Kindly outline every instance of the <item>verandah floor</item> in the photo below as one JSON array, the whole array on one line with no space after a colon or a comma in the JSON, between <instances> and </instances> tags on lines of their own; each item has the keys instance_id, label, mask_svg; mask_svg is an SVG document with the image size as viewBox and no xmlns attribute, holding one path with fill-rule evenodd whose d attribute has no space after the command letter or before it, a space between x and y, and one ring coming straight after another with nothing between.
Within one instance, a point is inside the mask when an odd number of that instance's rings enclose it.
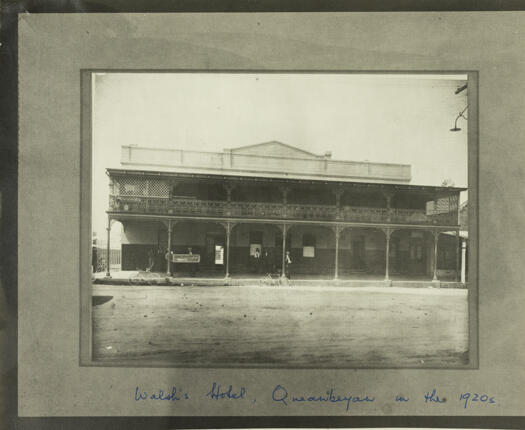
<instances>
[{"instance_id":1,"label":"verandah floor","mask_svg":"<svg viewBox=\"0 0 525 430\"><path fill-rule=\"evenodd\" d=\"M170 283L183 282L197 283L202 282L208 283L215 280L223 282L225 278L224 274L215 272L197 272L194 277L188 272L176 273L169 276L162 272L122 271L111 272L111 276L109 279L104 272L94 273L94 280L98 283L134 283L135 280L138 283L143 280L164 280L169 279ZM243 282L247 284L271 283L280 279L278 274L272 274L270 279L270 276L266 274L242 273L230 274L229 279L235 283ZM337 282L354 281L358 282L362 281L377 282L377 285L384 284L385 279L384 275L360 273L339 275ZM419 284L424 285L432 283L432 277L427 275L408 275L392 274L389 279L394 283L398 282ZM311 275L293 274L289 280L293 284L299 281L309 282L316 281L336 282L333 277L325 275ZM438 281L454 286L452 284L462 285L452 277L441 276Z\"/></svg>"}]
</instances>

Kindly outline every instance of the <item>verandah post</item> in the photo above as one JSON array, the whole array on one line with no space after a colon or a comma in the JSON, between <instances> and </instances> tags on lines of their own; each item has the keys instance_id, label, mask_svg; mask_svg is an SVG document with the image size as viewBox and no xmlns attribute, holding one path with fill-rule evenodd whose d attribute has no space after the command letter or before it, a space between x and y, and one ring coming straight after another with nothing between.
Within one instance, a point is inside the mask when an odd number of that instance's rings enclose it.
<instances>
[{"instance_id":1,"label":"verandah post","mask_svg":"<svg viewBox=\"0 0 525 430\"><path fill-rule=\"evenodd\" d=\"M459 281L460 275L459 270L460 264L460 252L461 242L459 232L459 230L456 230L456 262L455 281Z\"/></svg>"},{"instance_id":2,"label":"verandah post","mask_svg":"<svg viewBox=\"0 0 525 430\"><path fill-rule=\"evenodd\" d=\"M111 221L112 221L110 217L108 217L107 236L107 246L106 267L106 277L111 277L110 266L110 243L111 225Z\"/></svg>"},{"instance_id":3,"label":"verandah post","mask_svg":"<svg viewBox=\"0 0 525 430\"><path fill-rule=\"evenodd\" d=\"M283 224L283 233L282 238L283 236L282 245L282 266L281 277L286 277L285 270L286 249L286 232L287 228L286 224Z\"/></svg>"},{"instance_id":4,"label":"verandah post","mask_svg":"<svg viewBox=\"0 0 525 430\"><path fill-rule=\"evenodd\" d=\"M171 241L172 233L172 223L171 219L169 220L168 221L168 234L167 257L168 255L167 262L167 269L166 273L169 277L171 274L171 251L172 245Z\"/></svg>"},{"instance_id":5,"label":"verandah post","mask_svg":"<svg viewBox=\"0 0 525 430\"><path fill-rule=\"evenodd\" d=\"M392 200L395 194L395 191L390 189L384 190L386 189L382 190L386 203L386 221L391 223L392 219Z\"/></svg>"},{"instance_id":6,"label":"verandah post","mask_svg":"<svg viewBox=\"0 0 525 430\"><path fill-rule=\"evenodd\" d=\"M226 190L227 195L226 204L226 214L227 216L231 216L232 212L232 193L235 187L235 185L231 183L227 183L224 185Z\"/></svg>"},{"instance_id":7,"label":"verandah post","mask_svg":"<svg viewBox=\"0 0 525 430\"><path fill-rule=\"evenodd\" d=\"M336 199L336 218L337 220L341 220L343 219L343 215L341 205L341 197L342 197L344 193L344 189L341 187L339 187L334 190L334 194Z\"/></svg>"},{"instance_id":8,"label":"verandah post","mask_svg":"<svg viewBox=\"0 0 525 430\"><path fill-rule=\"evenodd\" d=\"M338 270L339 252L339 240L341 228L338 224L334 229L335 235L335 268L334 279L336 280L338 279L338 275L339 269Z\"/></svg>"},{"instance_id":9,"label":"verandah post","mask_svg":"<svg viewBox=\"0 0 525 430\"><path fill-rule=\"evenodd\" d=\"M438 249L439 231L438 230L434 230L433 234L434 234L434 267L433 280L431 281L438 281L437 272L438 251Z\"/></svg>"},{"instance_id":10,"label":"verandah post","mask_svg":"<svg viewBox=\"0 0 525 430\"><path fill-rule=\"evenodd\" d=\"M230 276L229 271L230 249L230 243L231 229L232 227L230 222L227 222L226 225L226 270L225 277L227 278Z\"/></svg>"},{"instance_id":11,"label":"verandah post","mask_svg":"<svg viewBox=\"0 0 525 430\"><path fill-rule=\"evenodd\" d=\"M389 257L390 251L389 253L390 247L390 237L393 231L389 228L384 229L384 230L386 241L386 255L385 260L386 258L385 271L385 281L390 281L389 274Z\"/></svg>"},{"instance_id":12,"label":"verandah post","mask_svg":"<svg viewBox=\"0 0 525 430\"><path fill-rule=\"evenodd\" d=\"M288 217L288 194L290 190L291 189L287 186L279 186L279 188L282 194L282 215L284 218Z\"/></svg>"},{"instance_id":13,"label":"verandah post","mask_svg":"<svg viewBox=\"0 0 525 430\"><path fill-rule=\"evenodd\" d=\"M466 282L466 268L467 270L466 263L466 250L467 244L466 240L462 240L461 247L461 283L465 284Z\"/></svg>"}]
</instances>

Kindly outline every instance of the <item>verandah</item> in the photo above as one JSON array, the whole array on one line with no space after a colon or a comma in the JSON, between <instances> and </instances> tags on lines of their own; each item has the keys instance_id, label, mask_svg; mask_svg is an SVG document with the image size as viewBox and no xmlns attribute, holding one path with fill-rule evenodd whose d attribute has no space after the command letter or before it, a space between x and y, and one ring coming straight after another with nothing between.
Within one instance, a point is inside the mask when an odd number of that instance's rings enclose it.
<instances>
[{"instance_id":1,"label":"verandah","mask_svg":"<svg viewBox=\"0 0 525 430\"><path fill-rule=\"evenodd\" d=\"M194 276L223 278L236 277L292 276L296 279L394 279L433 280L443 279L459 281L460 260L459 237L440 235L445 232L443 228L394 226L376 226L372 227L340 224L259 222L219 220L202 220L169 218L160 221L159 237L166 240L150 246L163 256L153 263L151 270L177 276L183 276L189 273ZM186 254L189 249L200 256L200 264L175 264L163 259L165 251ZM438 260L446 260L447 273L439 273ZM201 237L191 237L200 225ZM108 226L108 248L110 243L111 217ZM290 253L291 265L286 262L286 252ZM257 233L263 233L259 240ZM108 269L106 276L112 276ZM440 242L445 242L439 250ZM123 253L123 262L127 256Z\"/></svg>"}]
</instances>

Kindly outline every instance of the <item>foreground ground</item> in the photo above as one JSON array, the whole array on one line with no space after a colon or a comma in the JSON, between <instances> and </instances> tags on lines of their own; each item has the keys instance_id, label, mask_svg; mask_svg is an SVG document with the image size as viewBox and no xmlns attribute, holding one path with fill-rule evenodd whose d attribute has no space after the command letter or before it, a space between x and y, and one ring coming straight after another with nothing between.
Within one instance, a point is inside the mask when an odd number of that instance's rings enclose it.
<instances>
[{"instance_id":1,"label":"foreground ground","mask_svg":"<svg viewBox=\"0 0 525 430\"><path fill-rule=\"evenodd\" d=\"M93 285L93 357L95 361L131 362L139 364L210 366L307 367L452 367L467 364L468 329L467 290L418 288L280 287L265 286L173 287Z\"/></svg>"}]
</instances>

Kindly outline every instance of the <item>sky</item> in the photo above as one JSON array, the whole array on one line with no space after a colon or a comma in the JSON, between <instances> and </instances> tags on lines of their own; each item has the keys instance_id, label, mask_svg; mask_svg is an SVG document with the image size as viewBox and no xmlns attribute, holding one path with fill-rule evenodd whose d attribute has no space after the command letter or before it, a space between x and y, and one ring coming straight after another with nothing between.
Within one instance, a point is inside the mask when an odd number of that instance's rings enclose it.
<instances>
[{"instance_id":1,"label":"sky","mask_svg":"<svg viewBox=\"0 0 525 430\"><path fill-rule=\"evenodd\" d=\"M467 90L455 95L455 90L466 82L466 75L309 73L96 73L93 77L92 123L93 149L93 230L102 239L107 224L108 178L104 169L120 167L120 147L124 145L222 152L224 148L235 147L276 140L320 155L331 150L333 159L410 164L412 168L412 185L439 185L446 179L461 187L467 187L467 123L462 117L458 121L461 132L450 132L458 113L467 106Z\"/></svg>"}]
</instances>

